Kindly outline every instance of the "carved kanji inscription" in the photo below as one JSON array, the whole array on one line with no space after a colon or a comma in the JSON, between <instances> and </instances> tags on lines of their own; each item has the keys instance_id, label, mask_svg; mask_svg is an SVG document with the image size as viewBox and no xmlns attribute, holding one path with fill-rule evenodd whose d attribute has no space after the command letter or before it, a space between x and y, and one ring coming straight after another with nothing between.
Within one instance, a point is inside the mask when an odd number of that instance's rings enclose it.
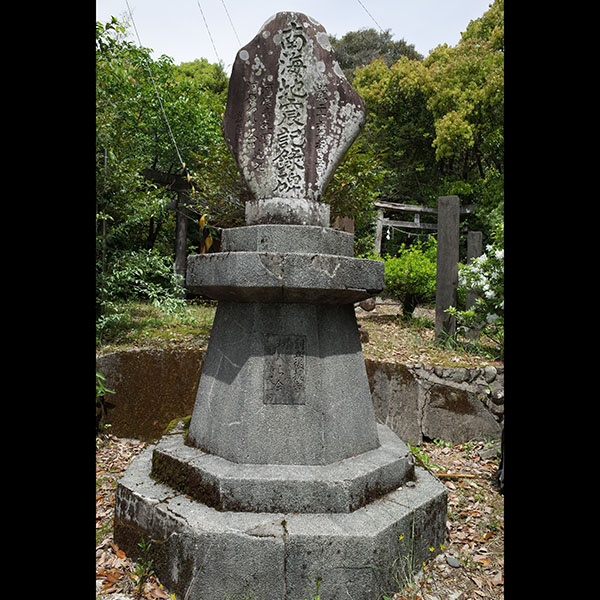
<instances>
[{"instance_id":1,"label":"carved kanji inscription","mask_svg":"<svg viewBox=\"0 0 600 600\"><path fill-rule=\"evenodd\" d=\"M295 335L264 334L265 369L264 380L264 404L277 404L298 405L305 404L305 348L306 336Z\"/></svg>"}]
</instances>

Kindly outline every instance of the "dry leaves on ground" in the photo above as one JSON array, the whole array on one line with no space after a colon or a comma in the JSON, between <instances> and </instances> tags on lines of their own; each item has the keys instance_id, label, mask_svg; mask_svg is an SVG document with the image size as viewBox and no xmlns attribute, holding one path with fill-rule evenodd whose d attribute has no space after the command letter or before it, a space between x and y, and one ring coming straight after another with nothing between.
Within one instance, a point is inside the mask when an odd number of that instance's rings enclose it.
<instances>
[{"instance_id":1,"label":"dry leaves on ground","mask_svg":"<svg viewBox=\"0 0 600 600\"><path fill-rule=\"evenodd\" d=\"M116 483L132 460L147 445L143 442L130 439L121 439L111 435L104 435L96 438L96 562L97 598L101 600L109 600L117 597L121 600L136 600L143 598L147 600L161 600L173 598L152 574L146 582L141 596L137 595L139 581L136 574L135 562L122 551L113 541L113 520Z\"/></svg>"},{"instance_id":2,"label":"dry leaves on ground","mask_svg":"<svg viewBox=\"0 0 600 600\"><path fill-rule=\"evenodd\" d=\"M504 497L497 491L496 478L498 458L495 448L480 442L450 445L430 442L413 449L418 461L431 470L444 484L448 491L447 537L443 552L427 564L414 580L404 583L402 590L393 595L393 600L502 600L504 595ZM112 524L116 483L132 460L146 446L144 442L107 435L97 438L96 467L96 523L97 535L96 558L97 597L101 600L135 600L137 587L135 575L135 562L116 546L112 538ZM150 600L175 598L152 575L145 586L142 598Z\"/></svg>"}]
</instances>

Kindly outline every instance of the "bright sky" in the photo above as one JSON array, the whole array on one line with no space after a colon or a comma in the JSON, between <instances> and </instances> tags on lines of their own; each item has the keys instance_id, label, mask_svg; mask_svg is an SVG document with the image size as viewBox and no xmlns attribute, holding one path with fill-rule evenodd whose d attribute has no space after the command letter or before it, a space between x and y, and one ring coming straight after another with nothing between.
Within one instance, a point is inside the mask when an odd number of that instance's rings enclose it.
<instances>
[{"instance_id":1,"label":"bright sky","mask_svg":"<svg viewBox=\"0 0 600 600\"><path fill-rule=\"evenodd\" d=\"M128 13L128 2L142 45L153 50L153 59L165 53L178 64L204 57L211 62L223 61L226 72L230 72L237 51L254 37L268 18L280 11L297 11L312 17L323 25L328 33L339 38L349 31L355 31L363 28L390 29L395 41L403 39L425 57L440 43L455 45L471 20L481 17L493 0L289 0L285 1L277 0L96 0L96 20L106 23L113 16L119 18ZM132 26L131 33L133 41L138 42Z\"/></svg>"}]
</instances>

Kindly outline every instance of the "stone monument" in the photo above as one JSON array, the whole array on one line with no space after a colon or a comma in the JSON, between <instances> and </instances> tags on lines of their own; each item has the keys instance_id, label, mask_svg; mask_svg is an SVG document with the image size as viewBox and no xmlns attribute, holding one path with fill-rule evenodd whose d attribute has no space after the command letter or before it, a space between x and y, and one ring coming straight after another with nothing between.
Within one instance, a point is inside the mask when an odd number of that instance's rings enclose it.
<instances>
[{"instance_id":1,"label":"stone monument","mask_svg":"<svg viewBox=\"0 0 600 600\"><path fill-rule=\"evenodd\" d=\"M135 559L139 539L152 540L154 568L162 582L183 600L220 600L247 597L268 600L303 600L319 580L322 600L375 600L382 591L393 592L400 570L412 568L438 551L445 535L446 488L424 469L415 467L408 447L387 427L376 424L353 305L380 292L384 286L383 262L353 258L353 235L329 227L329 206L320 201L328 180L365 123L364 103L342 74L322 25L301 13L280 12L266 22L255 38L238 52L231 77L223 134L255 198L246 204L246 225L223 231L221 252L188 256L187 287L219 301L189 428L167 435L136 458L120 482L116 493L115 542Z\"/></svg>"}]
</instances>

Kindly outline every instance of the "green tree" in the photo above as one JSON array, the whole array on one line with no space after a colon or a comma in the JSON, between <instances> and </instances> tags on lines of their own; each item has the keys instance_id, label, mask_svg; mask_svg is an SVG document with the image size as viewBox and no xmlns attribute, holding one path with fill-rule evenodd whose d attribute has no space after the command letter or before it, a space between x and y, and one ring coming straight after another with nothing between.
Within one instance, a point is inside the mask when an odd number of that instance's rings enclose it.
<instances>
[{"instance_id":1,"label":"green tree","mask_svg":"<svg viewBox=\"0 0 600 600\"><path fill-rule=\"evenodd\" d=\"M400 300L403 308L403 318L407 319L411 317L418 304L435 302L436 282L437 244L435 238L431 237L424 241L418 241L410 246L402 244L395 256L386 256L384 260L385 264L385 293Z\"/></svg>"},{"instance_id":2,"label":"green tree","mask_svg":"<svg viewBox=\"0 0 600 600\"><path fill-rule=\"evenodd\" d=\"M390 29L378 32L373 28L363 28L357 31L352 31L347 33L339 39L332 35L329 36L339 64L348 79L352 81L354 71L356 67L370 64L375 59L383 60L388 66L394 63L403 56L416 60L422 60L423 56L416 51L413 44L408 44L404 39L393 41Z\"/></svg>"},{"instance_id":3,"label":"green tree","mask_svg":"<svg viewBox=\"0 0 600 600\"><path fill-rule=\"evenodd\" d=\"M354 245L355 255L363 255L369 253L373 248L374 228L376 213L374 204L379 194L378 190L383 178L379 157L363 146L360 136L349 149L345 157L335 171L325 190L322 201L330 205L331 221L337 217L351 217L355 222Z\"/></svg>"},{"instance_id":4,"label":"green tree","mask_svg":"<svg viewBox=\"0 0 600 600\"><path fill-rule=\"evenodd\" d=\"M462 202L476 204L476 212L470 223L470 227L482 229L487 236L495 223L502 218L503 206L504 135L503 126L504 102L504 0L496 0L482 17L470 22L456 47L440 44L423 62L404 57L390 66L382 59L356 69L353 85L365 100L370 118L365 133L367 146L381 156L384 173L382 196L415 203L434 206L440 195L459 195Z\"/></svg>"},{"instance_id":5,"label":"green tree","mask_svg":"<svg viewBox=\"0 0 600 600\"><path fill-rule=\"evenodd\" d=\"M138 47L125 39L126 26L113 18L110 23L96 25L96 179L98 309L108 296L105 284L109 282L113 266L123 264L123 257L128 256L127 263L134 264L130 252L155 251L172 261L174 250L175 214L167 208L173 194L167 188L145 178L144 169L151 168L167 174L189 175L195 189L191 192L192 210L198 214L211 213L213 204L225 203L231 192L220 184L220 174L209 180L206 173L198 171L205 165L211 164L215 156L222 156L226 150L220 127L224 107L222 98L192 77L176 77L176 69L171 58L166 56L153 60L148 49ZM235 209L239 218L243 213L237 201ZM139 264L145 262L140 254Z\"/></svg>"},{"instance_id":6,"label":"green tree","mask_svg":"<svg viewBox=\"0 0 600 600\"><path fill-rule=\"evenodd\" d=\"M177 81L185 78L189 78L197 82L200 88L215 96L225 105L226 101L228 88L228 78L223 68L222 63L211 63L205 58L201 58L190 62L183 62L175 67L175 77Z\"/></svg>"}]
</instances>

